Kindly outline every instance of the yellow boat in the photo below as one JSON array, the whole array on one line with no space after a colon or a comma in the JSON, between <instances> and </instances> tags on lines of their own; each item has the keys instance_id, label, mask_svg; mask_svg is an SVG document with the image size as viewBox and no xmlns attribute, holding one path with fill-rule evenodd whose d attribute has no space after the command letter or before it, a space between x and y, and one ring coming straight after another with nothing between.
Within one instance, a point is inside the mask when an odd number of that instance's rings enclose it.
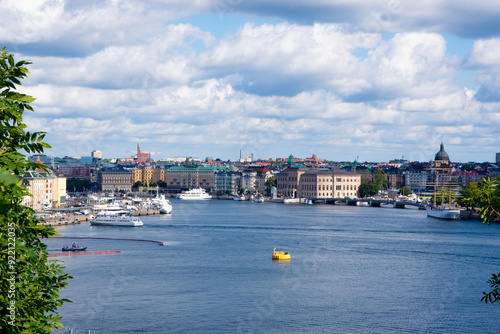
<instances>
[{"instance_id":1,"label":"yellow boat","mask_svg":"<svg viewBox=\"0 0 500 334\"><path fill-rule=\"evenodd\" d=\"M280 251L276 251L276 249L273 249L272 258L274 260L278 260L289 261L290 259L291 258L289 253L287 252Z\"/></svg>"}]
</instances>

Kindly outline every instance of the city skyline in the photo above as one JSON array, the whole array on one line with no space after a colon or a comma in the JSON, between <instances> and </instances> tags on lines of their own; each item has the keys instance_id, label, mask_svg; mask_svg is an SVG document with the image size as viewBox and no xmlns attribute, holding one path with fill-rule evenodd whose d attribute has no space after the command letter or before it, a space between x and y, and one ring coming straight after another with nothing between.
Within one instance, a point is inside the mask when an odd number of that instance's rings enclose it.
<instances>
[{"instance_id":1,"label":"city skyline","mask_svg":"<svg viewBox=\"0 0 500 334\"><path fill-rule=\"evenodd\" d=\"M500 25L500 4L493 1L474 3L445 1L433 3L414 4L396 0L307 2L293 1L199 1L194 4L174 1L93 1L82 3L59 0L29 2L3 1L1 14L0 43L20 59L31 59L30 73L19 90L38 98L33 104L36 113L25 113L28 131L48 131L46 140L53 148L46 151L47 155L88 156L92 150L101 150L104 157L126 157L139 141L147 152L164 152L152 159L180 156L212 157L235 161L241 153L263 159L289 156L310 157L314 153L320 158L337 161L386 161L404 156L407 160L430 161L443 141L452 161L495 161L495 153L500 151Z\"/></svg>"}]
</instances>

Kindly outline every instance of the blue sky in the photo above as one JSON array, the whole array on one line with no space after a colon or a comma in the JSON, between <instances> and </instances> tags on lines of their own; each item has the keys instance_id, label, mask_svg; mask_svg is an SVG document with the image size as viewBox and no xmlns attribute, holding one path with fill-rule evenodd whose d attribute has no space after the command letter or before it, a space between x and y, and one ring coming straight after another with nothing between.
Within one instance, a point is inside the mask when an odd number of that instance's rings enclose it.
<instances>
[{"instance_id":1,"label":"blue sky","mask_svg":"<svg viewBox=\"0 0 500 334\"><path fill-rule=\"evenodd\" d=\"M236 160L241 152L259 158L272 158L288 156L308 157L315 153L320 157L331 160L383 161L399 157L428 162L438 150L441 140L453 161L492 161L500 148L500 4L496 1L427 1L412 3L402 0L286 0L200 0L193 2L177 0L110 0L106 1L36 0L24 1L0 0L0 43L20 59L31 59L30 74L20 90L36 97L35 112L25 115L30 130L48 132L47 140L53 147L47 154L59 156L85 156L97 148L107 157L127 157L139 141L144 151L161 152L153 158L180 156L207 157Z\"/></svg>"}]
</instances>

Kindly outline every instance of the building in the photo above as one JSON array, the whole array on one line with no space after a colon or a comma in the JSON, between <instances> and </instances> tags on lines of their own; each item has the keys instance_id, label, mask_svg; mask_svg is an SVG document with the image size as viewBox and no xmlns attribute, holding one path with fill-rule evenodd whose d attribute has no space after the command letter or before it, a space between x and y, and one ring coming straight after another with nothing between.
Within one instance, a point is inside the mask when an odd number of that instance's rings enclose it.
<instances>
[{"instance_id":1,"label":"building","mask_svg":"<svg viewBox=\"0 0 500 334\"><path fill-rule=\"evenodd\" d=\"M168 189L179 190L183 190L193 188L216 189L215 174L221 171L227 171L228 167L209 165L211 166L201 165L184 165L182 166L174 166L169 168L166 172L166 181Z\"/></svg>"},{"instance_id":2,"label":"building","mask_svg":"<svg viewBox=\"0 0 500 334\"><path fill-rule=\"evenodd\" d=\"M29 171L24 174L22 180L22 185L28 188L28 190L32 196L27 196L23 198L22 204L38 211L48 208L58 208L66 203L66 178L61 175L56 175L52 170L46 171L40 168L35 171Z\"/></svg>"},{"instance_id":3,"label":"building","mask_svg":"<svg viewBox=\"0 0 500 334\"><path fill-rule=\"evenodd\" d=\"M296 165L285 170L277 175L277 190L279 194L285 197L292 198L296 198L298 194L297 193L300 179L301 175L308 171L309 169L299 165Z\"/></svg>"},{"instance_id":4,"label":"building","mask_svg":"<svg viewBox=\"0 0 500 334\"><path fill-rule=\"evenodd\" d=\"M237 194L240 188L240 184L241 172L229 171L220 171L215 174L215 191L219 194L227 193L233 194Z\"/></svg>"},{"instance_id":5,"label":"building","mask_svg":"<svg viewBox=\"0 0 500 334\"><path fill-rule=\"evenodd\" d=\"M440 146L440 151L436 152L435 158L433 162L433 180L432 185L435 190L444 189L449 189L451 180L451 176L453 171L453 167L451 167L449 155L447 153L444 149L444 145L442 142Z\"/></svg>"},{"instance_id":6,"label":"building","mask_svg":"<svg viewBox=\"0 0 500 334\"><path fill-rule=\"evenodd\" d=\"M300 175L298 197L317 198L334 198L357 197L358 190L361 183L361 175L354 172L338 171L320 171L312 170Z\"/></svg>"},{"instance_id":7,"label":"building","mask_svg":"<svg viewBox=\"0 0 500 334\"><path fill-rule=\"evenodd\" d=\"M482 179L482 177L477 171L473 170L471 171L455 171L451 173L451 181L453 184L457 184L458 186L462 188L469 184L473 183L478 182Z\"/></svg>"},{"instance_id":8,"label":"building","mask_svg":"<svg viewBox=\"0 0 500 334\"><path fill-rule=\"evenodd\" d=\"M426 191L428 187L432 184L433 180L433 176L432 172L428 166L420 164L411 164L408 168L404 173L404 183L411 191L415 192L419 192Z\"/></svg>"},{"instance_id":9,"label":"building","mask_svg":"<svg viewBox=\"0 0 500 334\"><path fill-rule=\"evenodd\" d=\"M148 186L152 184L156 184L160 181L166 182L166 176L167 174L165 168L153 168L150 166L143 166L145 167L134 168L132 171L132 185L136 184L137 182L141 182L143 186Z\"/></svg>"},{"instance_id":10,"label":"building","mask_svg":"<svg viewBox=\"0 0 500 334\"><path fill-rule=\"evenodd\" d=\"M99 188L103 191L131 191L132 187L132 170L116 169L112 169L110 170L103 170L98 173L98 180Z\"/></svg>"},{"instance_id":11,"label":"building","mask_svg":"<svg viewBox=\"0 0 500 334\"><path fill-rule=\"evenodd\" d=\"M333 198L356 197L361 181L361 175L357 173L337 170L321 170L309 169L299 166L295 166L285 170L277 175L277 191L285 197L301 198L299 197L318 198Z\"/></svg>"},{"instance_id":12,"label":"building","mask_svg":"<svg viewBox=\"0 0 500 334\"><path fill-rule=\"evenodd\" d=\"M91 152L91 157L99 159L102 159L102 154L100 150L95 150Z\"/></svg>"},{"instance_id":13,"label":"building","mask_svg":"<svg viewBox=\"0 0 500 334\"><path fill-rule=\"evenodd\" d=\"M257 171L254 169L246 169L242 171L240 181L240 189L243 189L246 193L248 190L251 194L252 193L256 192L257 188Z\"/></svg>"},{"instance_id":14,"label":"building","mask_svg":"<svg viewBox=\"0 0 500 334\"><path fill-rule=\"evenodd\" d=\"M404 178L403 174L399 171L397 171L391 170L391 171L387 173L387 177L388 181L393 188L399 189L404 186Z\"/></svg>"},{"instance_id":15,"label":"building","mask_svg":"<svg viewBox=\"0 0 500 334\"><path fill-rule=\"evenodd\" d=\"M496 164L499 165L500 165L500 153L496 153Z\"/></svg>"}]
</instances>

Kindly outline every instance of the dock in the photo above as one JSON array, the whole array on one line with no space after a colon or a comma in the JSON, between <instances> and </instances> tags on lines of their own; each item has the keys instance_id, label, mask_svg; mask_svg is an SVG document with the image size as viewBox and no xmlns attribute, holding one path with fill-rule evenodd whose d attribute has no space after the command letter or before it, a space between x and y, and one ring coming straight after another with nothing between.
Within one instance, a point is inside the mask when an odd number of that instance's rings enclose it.
<instances>
[{"instance_id":1,"label":"dock","mask_svg":"<svg viewBox=\"0 0 500 334\"><path fill-rule=\"evenodd\" d=\"M80 224L83 222L87 222L90 221L90 215L96 216L97 212L93 212L88 215L65 214L64 216L47 218L41 218L41 225L48 226L60 226ZM143 209L144 210L132 211L130 212L132 216L141 216L156 215L160 214L159 210Z\"/></svg>"}]
</instances>

